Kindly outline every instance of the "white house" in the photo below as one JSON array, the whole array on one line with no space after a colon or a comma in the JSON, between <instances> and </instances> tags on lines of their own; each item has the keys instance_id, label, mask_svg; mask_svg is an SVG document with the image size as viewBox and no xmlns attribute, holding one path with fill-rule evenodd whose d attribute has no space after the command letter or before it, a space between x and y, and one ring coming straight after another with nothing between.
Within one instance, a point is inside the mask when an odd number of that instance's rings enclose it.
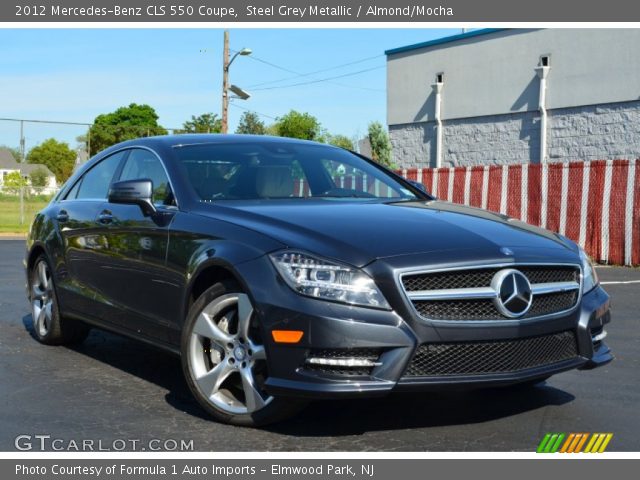
<instances>
[{"instance_id":1,"label":"white house","mask_svg":"<svg viewBox=\"0 0 640 480\"><path fill-rule=\"evenodd\" d=\"M53 194L57 189L58 185L54 174L44 165L40 164L18 163L9 150L5 149L0 149L0 191L2 191L4 184L4 179L9 173L18 171L30 184L30 175L34 170L41 169L47 173L47 179L45 187L36 189L32 188L32 193Z\"/></svg>"}]
</instances>

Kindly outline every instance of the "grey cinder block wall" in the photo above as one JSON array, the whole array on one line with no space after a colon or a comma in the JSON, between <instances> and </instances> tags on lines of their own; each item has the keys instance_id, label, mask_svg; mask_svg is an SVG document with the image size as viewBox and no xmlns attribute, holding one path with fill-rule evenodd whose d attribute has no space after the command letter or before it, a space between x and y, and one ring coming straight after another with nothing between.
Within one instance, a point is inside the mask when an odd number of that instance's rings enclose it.
<instances>
[{"instance_id":1,"label":"grey cinder block wall","mask_svg":"<svg viewBox=\"0 0 640 480\"><path fill-rule=\"evenodd\" d=\"M578 161L640 158L640 101L560 109L549 111L547 156L549 161ZM538 163L540 158L540 118L537 112L520 113L450 120L444 123L442 167L491 164ZM435 167L436 146L435 141L435 122L422 122L414 124L391 125L389 129L394 161L400 168L423 167Z\"/></svg>"},{"instance_id":2,"label":"grey cinder block wall","mask_svg":"<svg viewBox=\"0 0 640 480\"><path fill-rule=\"evenodd\" d=\"M550 134L548 153L550 161L565 161L611 159L633 159L640 158L640 101L627 102L562 109L550 112L549 129Z\"/></svg>"},{"instance_id":3,"label":"grey cinder block wall","mask_svg":"<svg viewBox=\"0 0 640 480\"><path fill-rule=\"evenodd\" d=\"M442 93L442 167L493 164L536 163L540 161L541 114L539 110L540 80L536 72L541 56L546 56L550 63L547 81L547 162L640 158L640 29L504 29L476 32L475 36L459 35L456 40L423 46L411 46L388 51L388 122L394 162L401 168L436 166L435 92L433 86L437 74L444 73Z\"/></svg>"}]
</instances>

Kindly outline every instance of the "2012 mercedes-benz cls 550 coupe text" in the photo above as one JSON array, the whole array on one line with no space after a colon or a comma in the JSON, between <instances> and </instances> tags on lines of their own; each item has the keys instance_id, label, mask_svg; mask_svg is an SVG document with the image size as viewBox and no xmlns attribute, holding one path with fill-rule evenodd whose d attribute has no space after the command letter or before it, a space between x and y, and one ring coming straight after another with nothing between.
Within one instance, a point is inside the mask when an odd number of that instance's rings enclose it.
<instances>
[{"instance_id":1,"label":"2012 mercedes-benz cls 550 coupe text","mask_svg":"<svg viewBox=\"0 0 640 480\"><path fill-rule=\"evenodd\" d=\"M479 387L538 382L566 369L590 369L611 361L604 325L610 321L609 301L586 254L573 242L562 236L495 213L439 201L419 186L359 155L333 146L280 138L225 135L183 135L138 139L115 145L97 155L71 177L50 204L37 215L29 232L25 262L35 335L43 344L82 342L91 326L110 330L179 353L189 387L203 408L218 420L241 425L261 425L291 416L309 398L382 395L392 391Z\"/></svg>"}]
</instances>

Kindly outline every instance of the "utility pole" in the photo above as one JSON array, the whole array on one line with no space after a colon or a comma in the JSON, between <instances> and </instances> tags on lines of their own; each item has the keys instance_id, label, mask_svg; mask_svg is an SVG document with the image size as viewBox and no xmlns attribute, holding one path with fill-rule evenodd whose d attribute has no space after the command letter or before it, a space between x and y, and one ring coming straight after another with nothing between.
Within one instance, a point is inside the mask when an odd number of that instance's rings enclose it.
<instances>
[{"instance_id":1,"label":"utility pole","mask_svg":"<svg viewBox=\"0 0 640 480\"><path fill-rule=\"evenodd\" d=\"M25 149L24 126L24 122L22 119L20 122L20 161L23 165L25 162ZM24 186L20 186L20 225L24 225ZM22 175L22 170L20 170L20 175Z\"/></svg>"},{"instance_id":2,"label":"utility pole","mask_svg":"<svg viewBox=\"0 0 640 480\"><path fill-rule=\"evenodd\" d=\"M91 128L90 126L87 132L87 143L86 141L87 149L87 160L91 158Z\"/></svg>"},{"instance_id":3,"label":"utility pole","mask_svg":"<svg viewBox=\"0 0 640 480\"><path fill-rule=\"evenodd\" d=\"M234 85L229 85L229 68L238 55L245 56L252 54L251 48L243 48L242 50L235 52L233 56L230 59L229 52L229 32L225 29L224 34L223 61L223 74L222 97L222 134L228 134L228 122L229 88L238 95L232 98L239 98L245 100L251 96L240 88Z\"/></svg>"},{"instance_id":4,"label":"utility pole","mask_svg":"<svg viewBox=\"0 0 640 480\"><path fill-rule=\"evenodd\" d=\"M222 134L228 134L228 89L229 85L228 84L229 80L228 78L230 61L229 63L229 34L228 30L224 30L223 64L223 74L222 97Z\"/></svg>"},{"instance_id":5,"label":"utility pole","mask_svg":"<svg viewBox=\"0 0 640 480\"><path fill-rule=\"evenodd\" d=\"M24 127L24 120L20 120L20 162L23 163L25 162L25 148Z\"/></svg>"}]
</instances>

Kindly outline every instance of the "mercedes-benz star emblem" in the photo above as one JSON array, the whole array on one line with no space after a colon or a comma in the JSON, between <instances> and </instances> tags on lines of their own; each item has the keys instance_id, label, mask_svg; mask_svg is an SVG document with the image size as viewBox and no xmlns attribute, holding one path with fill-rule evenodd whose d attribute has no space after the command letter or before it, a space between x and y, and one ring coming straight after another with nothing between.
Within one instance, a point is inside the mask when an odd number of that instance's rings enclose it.
<instances>
[{"instance_id":1,"label":"mercedes-benz star emblem","mask_svg":"<svg viewBox=\"0 0 640 480\"><path fill-rule=\"evenodd\" d=\"M515 318L520 317L527 313L531 306L533 297L531 286L526 276L518 270L512 269L504 269L496 273L492 280L491 286L496 292L494 303L499 312L510 318Z\"/></svg>"}]
</instances>

